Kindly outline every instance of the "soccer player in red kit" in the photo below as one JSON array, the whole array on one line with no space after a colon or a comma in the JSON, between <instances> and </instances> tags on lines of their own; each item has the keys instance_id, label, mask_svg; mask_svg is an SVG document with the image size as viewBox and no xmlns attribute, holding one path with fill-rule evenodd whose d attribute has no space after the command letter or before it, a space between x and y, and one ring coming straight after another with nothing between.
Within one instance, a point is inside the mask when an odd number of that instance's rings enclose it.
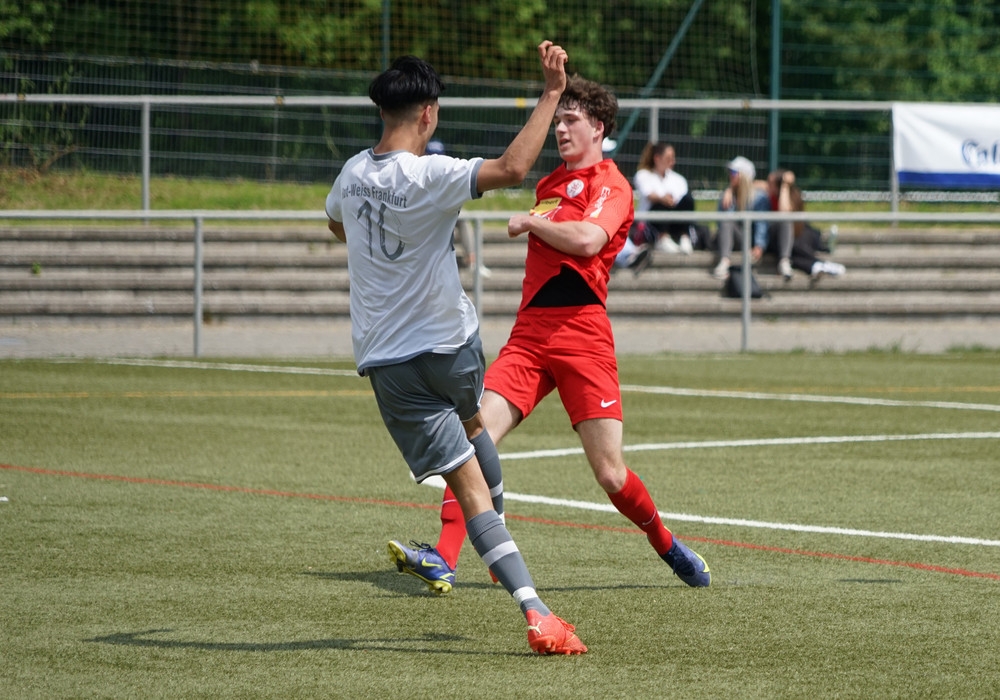
<instances>
[{"instance_id":1,"label":"soccer player in red kit","mask_svg":"<svg viewBox=\"0 0 1000 700\"><path fill-rule=\"evenodd\" d=\"M709 586L711 575L704 560L677 539L666 529L643 482L623 461L623 416L613 334L606 308L610 271L634 218L633 192L613 160L604 158L602 142L614 129L618 106L615 96L600 84L574 76L569 79L554 116L555 136L563 163L536 185L536 204L528 215L513 216L508 223L509 236L529 235L521 303L508 341L486 371L482 413L487 432L496 444L528 415L553 388L557 390L596 478L617 509L644 532L655 551L687 585L698 587ZM392 540L387 548L399 571L421 578L437 593L449 592L466 532L460 508L448 489L441 508L442 531L436 547L411 541L412 548ZM492 495L495 509L502 515L502 484Z\"/></svg>"}]
</instances>

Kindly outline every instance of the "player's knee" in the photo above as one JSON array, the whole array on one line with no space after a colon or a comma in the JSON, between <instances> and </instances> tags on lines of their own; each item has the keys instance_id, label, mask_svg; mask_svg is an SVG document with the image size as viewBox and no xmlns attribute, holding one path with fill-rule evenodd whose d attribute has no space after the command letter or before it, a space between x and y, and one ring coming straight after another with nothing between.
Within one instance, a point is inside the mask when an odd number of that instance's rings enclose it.
<instances>
[{"instance_id":1,"label":"player's knee","mask_svg":"<svg viewBox=\"0 0 1000 700\"><path fill-rule=\"evenodd\" d=\"M480 411L475 416L467 421L463 421L463 426L465 430L467 438L471 440L481 434L485 428L484 420Z\"/></svg>"},{"instance_id":2,"label":"player's knee","mask_svg":"<svg viewBox=\"0 0 1000 700\"><path fill-rule=\"evenodd\" d=\"M618 465L612 462L610 462L600 465L592 465L595 477L598 483L606 493L613 494L621 490L624 486L627 475L624 465Z\"/></svg>"}]
</instances>

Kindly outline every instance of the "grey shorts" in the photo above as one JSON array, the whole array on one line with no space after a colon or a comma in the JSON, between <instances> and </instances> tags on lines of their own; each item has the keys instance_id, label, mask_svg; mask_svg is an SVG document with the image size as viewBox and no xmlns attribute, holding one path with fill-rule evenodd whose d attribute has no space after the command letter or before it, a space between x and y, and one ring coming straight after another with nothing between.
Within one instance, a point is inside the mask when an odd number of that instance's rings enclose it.
<instances>
[{"instance_id":1,"label":"grey shorts","mask_svg":"<svg viewBox=\"0 0 1000 700\"><path fill-rule=\"evenodd\" d=\"M462 423L474 417L479 410L482 395L485 364L481 341L477 333L468 343L452 354L424 353L402 363L368 368L366 372L373 388L383 421L418 483L430 476L448 473L468 461L475 454Z\"/></svg>"}]
</instances>

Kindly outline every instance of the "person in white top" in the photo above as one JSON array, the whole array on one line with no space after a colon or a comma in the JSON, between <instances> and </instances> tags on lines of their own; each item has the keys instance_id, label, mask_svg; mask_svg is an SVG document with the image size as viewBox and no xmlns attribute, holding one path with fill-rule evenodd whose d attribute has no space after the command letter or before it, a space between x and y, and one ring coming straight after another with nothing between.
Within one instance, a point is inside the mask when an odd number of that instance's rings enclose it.
<instances>
[{"instance_id":1,"label":"person in white top","mask_svg":"<svg viewBox=\"0 0 1000 700\"><path fill-rule=\"evenodd\" d=\"M639 196L636 212L659 211L694 211L694 201L689 191L686 178L673 170L676 160L675 148L671 145L663 142L649 142L645 147L641 155L637 171L633 179L633 184ZM691 222L646 222L654 228L656 239L656 249L661 252L690 254L694 248L694 239L697 234Z\"/></svg>"},{"instance_id":2,"label":"person in white top","mask_svg":"<svg viewBox=\"0 0 1000 700\"><path fill-rule=\"evenodd\" d=\"M502 519L502 471L497 451L480 414L485 364L475 308L463 291L452 248L453 233L461 206L486 191L521 184L541 151L566 83L566 52L548 40L538 46L545 87L525 126L498 159L464 159L424 154L439 122L439 95L445 86L432 66L418 57L402 56L370 83L369 96L379 109L384 128L379 143L346 161L325 202L329 228L336 237L347 244L353 348L359 373L369 378L384 423L418 483L433 475L443 476L461 506L471 543L494 575L517 602L528 624L528 643L536 653L581 654L587 650L570 625L552 613L540 599L524 561ZM440 564L425 550L397 564L400 571L426 579ZM451 581L435 579L437 593L450 591Z\"/></svg>"}]
</instances>

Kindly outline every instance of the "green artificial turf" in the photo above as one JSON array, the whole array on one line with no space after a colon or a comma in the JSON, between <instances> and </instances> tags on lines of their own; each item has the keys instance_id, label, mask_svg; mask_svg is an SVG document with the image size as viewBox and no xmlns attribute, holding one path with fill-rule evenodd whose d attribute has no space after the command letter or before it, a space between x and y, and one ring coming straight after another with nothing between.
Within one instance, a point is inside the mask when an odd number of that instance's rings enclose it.
<instances>
[{"instance_id":1,"label":"green artificial turf","mask_svg":"<svg viewBox=\"0 0 1000 700\"><path fill-rule=\"evenodd\" d=\"M993 352L957 352L934 356L891 353L623 357L626 461L641 475L672 530L706 558L714 575L711 589L689 589L668 571L633 525L612 511L590 472L557 397L550 397L502 445L509 526L549 607L575 624L590 652L582 657L546 658L531 655L518 609L466 544L452 595L433 597L417 579L397 574L384 552L387 539L436 541L440 491L414 484L379 419L371 391L348 362L284 363L322 368L321 374L193 368L31 360L0 361L0 696L14 698L96 697L591 698L987 698L1000 696L1000 433L1000 362Z\"/></svg>"}]
</instances>

